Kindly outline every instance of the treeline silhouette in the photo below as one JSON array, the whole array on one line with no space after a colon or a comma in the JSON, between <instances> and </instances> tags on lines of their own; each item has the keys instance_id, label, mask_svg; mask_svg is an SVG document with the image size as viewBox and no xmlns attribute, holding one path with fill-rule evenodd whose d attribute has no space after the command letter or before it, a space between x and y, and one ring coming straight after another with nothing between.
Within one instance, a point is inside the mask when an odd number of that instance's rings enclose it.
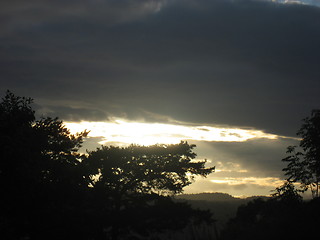
<instances>
[{"instance_id":1,"label":"treeline silhouette","mask_svg":"<svg viewBox=\"0 0 320 240\"><path fill-rule=\"evenodd\" d=\"M274 239L300 239L315 238L319 235L320 213L320 200L319 196L320 178L320 110L313 110L310 117L303 119L303 123L297 134L301 139L299 146L289 146L287 149L288 156L282 160L288 164L283 170L287 177L283 185L275 189L271 199L264 201L261 199L254 200L245 205L239 207L235 218L231 219L228 223L226 227L222 232L221 239L227 240ZM304 202L300 194L309 190L311 190L313 200L305 201Z\"/></svg>"},{"instance_id":2,"label":"treeline silhouette","mask_svg":"<svg viewBox=\"0 0 320 240\"><path fill-rule=\"evenodd\" d=\"M320 199L316 198L308 201L303 201L301 197L295 197L291 196L283 198L259 196L239 199L219 193L208 193L204 194L180 195L177 197L182 200L186 199L193 207L203 209L208 209L212 212L216 222L210 226L214 236L218 235L218 237L208 238L194 238L197 239L213 239L230 240L237 239L241 240L250 239L305 239L317 236L318 232L318 226L320 222L319 216L320 210Z\"/></svg>"},{"instance_id":3,"label":"treeline silhouette","mask_svg":"<svg viewBox=\"0 0 320 240\"><path fill-rule=\"evenodd\" d=\"M312 111L311 117L306 118L298 134L301 138L300 146L288 146L288 157L282 160L289 164L283 170L287 178L283 185L276 188L271 198L256 198L240 206L235 216L222 227L216 228L217 219L213 219L212 213L204 208L205 203L201 202L202 207L193 208L189 203L173 197L191 183L195 176L206 176L215 170L205 167L205 161L195 161L196 154L193 150L195 146L182 141L178 144L146 146L131 145L126 147L104 146L82 155L79 151L88 132L86 131L73 135L69 131L58 118L36 118L32 107L33 99L16 96L8 90L5 96L0 103L0 185L1 189L0 238L5 240L48 239L112 240L121 239L179 239L192 240L223 239L227 240L248 239L300 239L317 236L320 217L319 183L320 179L320 110ZM311 189L313 200L303 201L300 193ZM222 207L221 202L232 200L229 195L219 194L219 203L214 206ZM203 194L207 201L210 196ZM195 196L184 196L190 199Z\"/></svg>"},{"instance_id":4,"label":"treeline silhouette","mask_svg":"<svg viewBox=\"0 0 320 240\"><path fill-rule=\"evenodd\" d=\"M224 193L214 192L216 193L209 193L187 194L180 194L173 197L178 201L187 201L193 208L205 210L209 210L213 213L213 217L215 221L214 224L216 226L210 226L217 228L212 230L214 235L218 234L225 228L227 223L230 219L235 217L237 212L238 207L256 199L268 200L271 197L263 196L253 196L244 198L240 198L234 197L228 194Z\"/></svg>"},{"instance_id":5,"label":"treeline silhouette","mask_svg":"<svg viewBox=\"0 0 320 240\"><path fill-rule=\"evenodd\" d=\"M304 201L296 199L281 199L273 198L266 201L261 199L257 199L239 207L235 218L230 219L221 234L221 239L226 240L247 240L260 239L264 240L277 239L307 239L316 238L319 234L320 212L320 199L316 198L309 201Z\"/></svg>"},{"instance_id":6,"label":"treeline silhouette","mask_svg":"<svg viewBox=\"0 0 320 240\"><path fill-rule=\"evenodd\" d=\"M214 171L214 168L205 168L205 161L195 161L194 145L190 145L186 142L170 145L156 145L147 147L133 145L126 147L104 146L86 154L79 153L79 149L88 133L86 131L73 135L64 127L63 122L55 118L42 118L36 121L35 112L32 108L32 98L19 97L8 91L0 104L0 150L1 154L0 169L1 198L0 239L84 239L88 240L103 239L156 239L158 234L164 236L166 231L173 231L184 228L191 224L211 223L212 219L210 211L195 210L186 203L172 201L171 195L182 191L185 186L191 184L193 177L198 175L205 176Z\"/></svg>"}]
</instances>

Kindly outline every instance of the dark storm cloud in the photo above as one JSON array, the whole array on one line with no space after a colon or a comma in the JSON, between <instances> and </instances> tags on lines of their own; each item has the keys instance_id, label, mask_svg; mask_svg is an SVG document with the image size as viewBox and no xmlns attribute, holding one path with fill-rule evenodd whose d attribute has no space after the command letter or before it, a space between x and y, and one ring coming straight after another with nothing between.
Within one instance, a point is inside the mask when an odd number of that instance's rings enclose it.
<instances>
[{"instance_id":1,"label":"dark storm cloud","mask_svg":"<svg viewBox=\"0 0 320 240\"><path fill-rule=\"evenodd\" d=\"M56 112L57 113L59 113L59 118L64 120L67 121L72 121L76 122L83 121L98 121L102 119L108 120L108 114L98 109L91 108L77 107L70 107L62 106L56 105L58 106L48 106L45 108L38 106L35 109L38 117L57 116Z\"/></svg>"},{"instance_id":2,"label":"dark storm cloud","mask_svg":"<svg viewBox=\"0 0 320 240\"><path fill-rule=\"evenodd\" d=\"M210 0L192 1L95 1L5 1L0 10L3 27L0 34L0 63L1 89L9 88L20 94L31 96L40 104L59 116L66 116L65 112L70 110L68 119L90 118L104 120L113 115L135 119L153 116L167 116L178 120L197 123L220 124L254 127L276 133L293 135L299 126L301 118L309 114L310 110L319 106L320 72L319 64L320 46L320 9L315 7L295 5L280 5L263 2Z\"/></svg>"},{"instance_id":3,"label":"dark storm cloud","mask_svg":"<svg viewBox=\"0 0 320 240\"><path fill-rule=\"evenodd\" d=\"M102 21L104 24L109 25L124 22L135 19L157 10L164 4L164 0L155 0L151 1L147 0L139 0L135 1L129 0L93 0L89 1L85 0L58 0L54 1L46 0L32 0L28 1L18 0L14 0L10 1L2 1L1 6L0 13L2 17L2 33L10 33L27 28L40 26L44 24L70 21L69 22L77 21L81 22L85 17L87 22L93 22Z\"/></svg>"}]
</instances>

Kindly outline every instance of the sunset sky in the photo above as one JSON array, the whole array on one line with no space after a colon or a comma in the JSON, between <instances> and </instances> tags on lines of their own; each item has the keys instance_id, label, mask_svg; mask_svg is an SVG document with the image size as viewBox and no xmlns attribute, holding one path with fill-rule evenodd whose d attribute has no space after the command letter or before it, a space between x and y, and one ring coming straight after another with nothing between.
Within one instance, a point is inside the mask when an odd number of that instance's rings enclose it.
<instances>
[{"instance_id":1,"label":"sunset sky","mask_svg":"<svg viewBox=\"0 0 320 240\"><path fill-rule=\"evenodd\" d=\"M3 0L0 4L0 96L8 89L17 95L35 98L34 106L38 116L59 116L73 132L85 130L91 130L83 149L93 150L101 144L125 145L132 143L147 145L158 143L177 143L183 139L197 146L198 159L207 159L207 166L216 166L216 171L205 179L200 178L186 189L186 193L209 192L224 192L239 196L246 196L267 194L282 183L283 176L281 159L286 156L286 146L299 144L296 134L302 119L310 115L311 110L320 107L320 0L289 1L245 0L55 0Z\"/></svg>"}]
</instances>

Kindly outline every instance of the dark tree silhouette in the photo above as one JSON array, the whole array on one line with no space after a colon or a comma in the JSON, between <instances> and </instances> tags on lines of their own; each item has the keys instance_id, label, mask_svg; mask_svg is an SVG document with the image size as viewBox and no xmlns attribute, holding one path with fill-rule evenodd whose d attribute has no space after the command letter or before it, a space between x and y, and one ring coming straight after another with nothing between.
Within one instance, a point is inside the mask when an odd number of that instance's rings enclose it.
<instances>
[{"instance_id":1,"label":"dark tree silhouette","mask_svg":"<svg viewBox=\"0 0 320 240\"><path fill-rule=\"evenodd\" d=\"M69 234L74 223L67 220L71 211L75 211L81 188L87 185L84 178L80 163L81 155L77 153L85 136L86 132L75 135L70 134L59 119L44 118L36 121L34 112L31 107L32 99L19 97L8 91L0 104L0 150L1 154L0 169L0 182L2 195L0 229L4 239L19 239L24 237L49 239L55 238L60 234Z\"/></svg>"},{"instance_id":2,"label":"dark tree silhouette","mask_svg":"<svg viewBox=\"0 0 320 240\"><path fill-rule=\"evenodd\" d=\"M303 120L304 122L297 135L301 137L300 146L301 151L296 151L297 146L289 146L287 151L290 155L282 160L288 163L287 167L283 169L288 177L285 183L281 186L276 188L272 198L266 201L259 200L255 200L238 208L236 217L230 220L223 231L222 236L222 240L238 240L243 239L247 240L254 239L304 239L311 238L318 235L318 229L320 221L320 203L319 192L320 170L320 110L313 110L311 116ZM303 200L299 193L305 191L310 188L314 198L308 202ZM301 190L296 189L294 183L301 183Z\"/></svg>"},{"instance_id":3,"label":"dark tree silhouette","mask_svg":"<svg viewBox=\"0 0 320 240\"><path fill-rule=\"evenodd\" d=\"M299 239L303 236L302 232L291 232L295 229L298 229L302 219L300 219L301 215L300 204L286 201L273 199L266 201L261 199L257 199L239 207L235 218L231 219L228 223L226 229L223 230L222 235L222 240L246 240L263 239L267 240L272 239L289 239L295 237L294 239Z\"/></svg>"},{"instance_id":4,"label":"dark tree silhouette","mask_svg":"<svg viewBox=\"0 0 320 240\"><path fill-rule=\"evenodd\" d=\"M29 98L19 97L8 91L0 104L0 187L1 191L0 218L0 239L80 239L86 240L111 239L117 239L119 235L124 239L136 239L142 236L149 236L153 233L180 229L191 223L205 222L210 223L212 215L207 211L194 210L188 204L175 201L168 195L181 192L183 188L191 183L196 175L206 176L215 168L205 168L205 161L194 161L196 155L193 151L194 146L184 142L174 145L158 145L149 147L137 146L132 145L126 148L114 147L103 147L87 154L79 154L78 150L83 142L83 138L87 136L87 131L73 135L64 127L63 122L55 118L43 118L36 120L32 105L33 100Z\"/></svg>"},{"instance_id":5,"label":"dark tree silhouette","mask_svg":"<svg viewBox=\"0 0 320 240\"><path fill-rule=\"evenodd\" d=\"M301 184L301 191L311 190L313 197L319 197L320 179L320 110L313 110L310 117L304 118L302 126L298 132L297 135L303 139L300 142L300 149L303 151L297 151L297 146L288 146L287 152L289 156L283 159L283 161L288 163L287 167L283 169L283 170L288 177L286 181L293 182L297 182Z\"/></svg>"},{"instance_id":6,"label":"dark tree silhouette","mask_svg":"<svg viewBox=\"0 0 320 240\"><path fill-rule=\"evenodd\" d=\"M110 231L113 239L117 239L118 236L131 229L131 235L138 230L137 223L142 224L144 230L153 231L180 227L188 222L185 221L192 217L190 206L183 205L185 214L177 213L178 209L181 209L181 203L175 203L165 196L181 192L184 187L192 183L193 178L197 175L206 176L215 170L212 168L205 168L205 161L193 161L196 155L193 151L194 145L189 145L186 141L179 144L166 145L142 146L132 145L128 147L100 147L96 151L88 152L88 158L82 162L89 171L88 179L90 180L93 191L100 192L100 197L104 196L105 201L100 209L106 209L112 218ZM173 206L177 206L170 211L171 217L175 215L173 219L180 218L180 220L171 221L171 226L168 225L170 216L168 214L165 221L159 220L163 218L163 213L167 211L165 206ZM139 209L140 213L132 214Z\"/></svg>"},{"instance_id":7,"label":"dark tree silhouette","mask_svg":"<svg viewBox=\"0 0 320 240\"><path fill-rule=\"evenodd\" d=\"M89 156L83 163L87 168L91 170L91 174L89 177L93 185L101 184L110 192L115 191L123 193L129 192L142 193L155 193L163 195L173 193L180 193L184 187L190 184L196 175L206 176L214 171L214 167L210 168L205 167L205 161L192 161L197 156L193 151L194 145L190 145L186 142L182 142L178 144L145 146L132 145L128 147L125 147L103 146L95 151L88 152Z\"/></svg>"},{"instance_id":8,"label":"dark tree silhouette","mask_svg":"<svg viewBox=\"0 0 320 240\"><path fill-rule=\"evenodd\" d=\"M299 190L297 190L293 184L293 183L286 181L285 181L283 185L280 186L275 189L273 194L271 195L276 199L286 201L302 201L302 198L300 194L299 195Z\"/></svg>"}]
</instances>

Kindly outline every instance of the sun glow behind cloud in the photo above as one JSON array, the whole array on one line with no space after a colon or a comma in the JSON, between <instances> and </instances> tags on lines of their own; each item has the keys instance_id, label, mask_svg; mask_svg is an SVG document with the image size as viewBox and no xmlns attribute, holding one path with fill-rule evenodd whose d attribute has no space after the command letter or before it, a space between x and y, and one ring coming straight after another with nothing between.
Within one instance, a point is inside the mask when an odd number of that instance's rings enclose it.
<instances>
[{"instance_id":1,"label":"sun glow behind cloud","mask_svg":"<svg viewBox=\"0 0 320 240\"><path fill-rule=\"evenodd\" d=\"M80 122L66 122L65 125L73 133L80 132L84 130L90 131L88 137L101 137L104 139L98 143L101 144L113 143L126 144L152 145L157 143L170 144L178 143L183 140L208 141L237 142L241 142L256 138L277 139L279 136L262 132L264 131L233 128L224 128L208 126L196 126L180 125L157 123L151 123L133 122L122 120L116 120L111 122L88 122L84 121Z\"/></svg>"}]
</instances>

